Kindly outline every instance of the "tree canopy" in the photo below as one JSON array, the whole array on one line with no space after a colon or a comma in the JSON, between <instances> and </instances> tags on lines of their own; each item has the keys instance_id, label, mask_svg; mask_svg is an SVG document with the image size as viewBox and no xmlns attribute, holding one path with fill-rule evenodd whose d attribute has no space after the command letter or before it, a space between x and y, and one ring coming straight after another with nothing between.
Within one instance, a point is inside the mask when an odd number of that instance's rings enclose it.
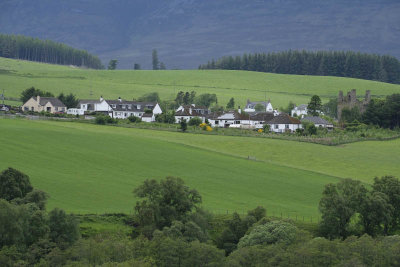
<instances>
[{"instance_id":1,"label":"tree canopy","mask_svg":"<svg viewBox=\"0 0 400 267\"><path fill-rule=\"evenodd\" d=\"M265 53L245 54L241 56L225 56L217 60L210 61L206 64L200 65L198 69L218 69L243 70L287 74L314 75L348 77L379 81L393 83L400 83L400 61L396 58L392 56L361 53L350 51L302 51L291 50L274 53Z\"/></svg>"}]
</instances>

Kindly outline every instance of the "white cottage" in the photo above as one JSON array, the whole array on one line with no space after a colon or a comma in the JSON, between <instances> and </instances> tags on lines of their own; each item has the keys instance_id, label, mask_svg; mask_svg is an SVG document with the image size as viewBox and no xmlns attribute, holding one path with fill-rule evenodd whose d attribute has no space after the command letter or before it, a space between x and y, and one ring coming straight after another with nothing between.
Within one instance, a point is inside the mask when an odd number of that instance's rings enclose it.
<instances>
[{"instance_id":1,"label":"white cottage","mask_svg":"<svg viewBox=\"0 0 400 267\"><path fill-rule=\"evenodd\" d=\"M298 106L293 107L295 108L291 110L291 114L292 118L294 116L298 116L303 117L303 116L308 114L308 108L307 110L308 105L306 104L302 104Z\"/></svg>"},{"instance_id":2,"label":"white cottage","mask_svg":"<svg viewBox=\"0 0 400 267\"><path fill-rule=\"evenodd\" d=\"M293 132L297 130L297 129L301 129L302 127L301 121L296 118L291 117L287 114L283 113L275 117L266 124L270 124L270 131L272 131L278 133L289 132Z\"/></svg>"},{"instance_id":3,"label":"white cottage","mask_svg":"<svg viewBox=\"0 0 400 267\"><path fill-rule=\"evenodd\" d=\"M150 120L155 122L155 115L163 113L162 112L161 108L157 102L147 102L125 101L120 98L117 100L106 100L107 104L109 105L111 109L109 112L109 116L115 118L123 119L127 119L128 117L133 116L142 118L144 114L153 114L153 116L146 115L144 122Z\"/></svg>"},{"instance_id":4,"label":"white cottage","mask_svg":"<svg viewBox=\"0 0 400 267\"><path fill-rule=\"evenodd\" d=\"M261 110L264 112L272 112L274 111L272 105L270 101L266 102L264 101L256 101L252 102L249 100L247 100L247 104L244 110L246 112L256 112L255 107L259 104L263 106L264 106L265 110Z\"/></svg>"}]
</instances>

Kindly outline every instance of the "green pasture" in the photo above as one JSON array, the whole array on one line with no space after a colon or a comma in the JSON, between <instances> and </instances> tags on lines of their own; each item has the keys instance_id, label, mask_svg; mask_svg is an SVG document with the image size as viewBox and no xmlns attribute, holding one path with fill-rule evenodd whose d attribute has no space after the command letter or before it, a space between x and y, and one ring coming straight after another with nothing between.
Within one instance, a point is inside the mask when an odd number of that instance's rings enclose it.
<instances>
[{"instance_id":1,"label":"green pasture","mask_svg":"<svg viewBox=\"0 0 400 267\"><path fill-rule=\"evenodd\" d=\"M323 186L327 183L339 181L336 177L271 163L248 160L237 156L220 153L175 142L173 139L160 140L157 136L165 133L156 131L131 129L66 122L32 121L17 119L0 119L0 169L10 166L19 169L30 175L33 185L49 193L51 197L49 201L49 208L58 207L78 213L132 212L135 200L131 191L149 177L159 179L168 176L179 176L190 186L197 189L203 197L203 207L217 213L223 213L237 211L241 213L258 205L265 206L271 214L277 215L281 212L285 215L318 216L317 206ZM185 141L203 136L179 133L173 133Z\"/></svg>"},{"instance_id":2,"label":"green pasture","mask_svg":"<svg viewBox=\"0 0 400 267\"><path fill-rule=\"evenodd\" d=\"M234 97L237 105L243 106L247 99L258 100L270 99L274 107L286 106L290 100L298 104L307 103L312 95L319 94L324 101L337 96L339 90L346 92L353 88L357 90L359 96L363 97L366 90L371 90L373 96L382 96L400 92L400 85L396 85L378 82L357 79L333 77L290 75L243 71L213 70L181 70L149 71L117 70L113 71L80 69L75 67L63 66L0 58L0 89L6 89L6 97L19 97L21 91L32 86L57 94L62 93L75 93L80 99L99 98L101 94L107 99L114 99L120 96L125 99L130 99L141 96L146 93L155 91L159 93L161 98L165 100L173 100L178 91L190 91L195 90L198 94L207 93L216 93L220 104L225 106L230 98Z\"/></svg>"},{"instance_id":3,"label":"green pasture","mask_svg":"<svg viewBox=\"0 0 400 267\"><path fill-rule=\"evenodd\" d=\"M324 184L337 181L341 178L352 177L369 184L375 176L390 174L400 177L400 140L361 142L335 147L289 141L258 138L205 135L94 125L70 122L48 121L32 121L21 119L0 119L0 170L9 166L22 170L30 176L34 186L50 193L49 208L58 207L78 213L132 212L135 200L132 193L132 189L148 178L160 179L166 176L179 176L190 186L197 189L203 197L204 207L218 214L235 211L242 212L259 205L265 206L271 215L286 214L304 216L318 216L318 204ZM257 160L248 160L249 155Z\"/></svg>"}]
</instances>

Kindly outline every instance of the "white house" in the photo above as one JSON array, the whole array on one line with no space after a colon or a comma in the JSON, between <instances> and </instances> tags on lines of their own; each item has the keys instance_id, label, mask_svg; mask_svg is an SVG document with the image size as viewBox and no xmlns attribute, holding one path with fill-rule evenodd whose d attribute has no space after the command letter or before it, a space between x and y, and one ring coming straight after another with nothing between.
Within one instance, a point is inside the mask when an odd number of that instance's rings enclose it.
<instances>
[{"instance_id":1,"label":"white house","mask_svg":"<svg viewBox=\"0 0 400 267\"><path fill-rule=\"evenodd\" d=\"M108 104L106 100L103 99L101 96L99 100L80 100L78 104L78 109L83 110L83 112L102 112L107 113L112 110L111 109L110 105Z\"/></svg>"},{"instance_id":2,"label":"white house","mask_svg":"<svg viewBox=\"0 0 400 267\"><path fill-rule=\"evenodd\" d=\"M274 111L272 105L270 101L266 102L264 101L257 101L251 102L248 98L247 103L247 104L244 110L246 112L254 112L256 111L255 108L257 104L260 104L264 106L265 110L262 111L268 112L272 112Z\"/></svg>"},{"instance_id":3,"label":"white house","mask_svg":"<svg viewBox=\"0 0 400 267\"><path fill-rule=\"evenodd\" d=\"M293 107L295 108L291 110L291 114L292 118L294 116L299 116L303 117L303 116L308 114L308 108L307 110L308 105L306 104L302 104L298 106Z\"/></svg>"},{"instance_id":4,"label":"white house","mask_svg":"<svg viewBox=\"0 0 400 267\"><path fill-rule=\"evenodd\" d=\"M317 116L308 116L310 117L305 117L302 119L300 120L303 122L305 121L313 123L316 127L320 127L329 129L333 129L333 124L324 119Z\"/></svg>"},{"instance_id":5,"label":"white house","mask_svg":"<svg viewBox=\"0 0 400 267\"><path fill-rule=\"evenodd\" d=\"M270 124L270 131L276 132L278 133L289 132L293 132L300 128L301 130L302 126L301 121L297 119L289 116L289 115L283 113L275 117L266 124Z\"/></svg>"},{"instance_id":6,"label":"white house","mask_svg":"<svg viewBox=\"0 0 400 267\"><path fill-rule=\"evenodd\" d=\"M117 100L106 100L107 104L109 105L111 110L108 112L110 117L115 118L126 119L131 116L142 117L145 113L148 114L153 114L154 116L150 116L151 120L155 122L155 115L163 113L162 112L161 108L157 102L145 102L125 101L120 98ZM150 120L147 114L144 121ZM149 110L151 112L145 112Z\"/></svg>"},{"instance_id":7,"label":"white house","mask_svg":"<svg viewBox=\"0 0 400 267\"><path fill-rule=\"evenodd\" d=\"M197 106L196 108L195 104L191 104L193 105L188 105L184 106L182 105L176 110L175 115L175 122L178 123L185 119L188 123L188 121L193 118L196 117L200 118L204 123L206 118L210 113L210 111L208 108L201 106Z\"/></svg>"},{"instance_id":8,"label":"white house","mask_svg":"<svg viewBox=\"0 0 400 267\"><path fill-rule=\"evenodd\" d=\"M250 114L251 113L244 114L246 113L241 113L240 108L239 111L233 111L221 113L215 113L207 117L207 118L210 123L212 127L248 128L257 128L255 129L263 128L264 123L265 124L273 118L274 118L274 114L271 112L261 112Z\"/></svg>"}]
</instances>

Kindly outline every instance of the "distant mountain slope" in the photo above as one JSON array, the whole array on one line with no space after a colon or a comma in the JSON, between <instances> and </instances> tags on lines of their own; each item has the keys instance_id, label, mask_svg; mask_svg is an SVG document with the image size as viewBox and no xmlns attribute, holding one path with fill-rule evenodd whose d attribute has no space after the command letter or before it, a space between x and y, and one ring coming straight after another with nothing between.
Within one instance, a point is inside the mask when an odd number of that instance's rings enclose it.
<instances>
[{"instance_id":1,"label":"distant mountain slope","mask_svg":"<svg viewBox=\"0 0 400 267\"><path fill-rule=\"evenodd\" d=\"M241 54L245 52L266 52L293 49L324 50L352 50L382 54L389 54L400 58L400 2L393 0L355 0L351 1L339 0L328 0L324 1L310 0L227 0L223 1L207 0L198 1L192 0L118 0L75 0L63 1L41 0L2 0L0 4L0 31L6 33L14 33L49 39L87 50L100 56L106 64L110 58L118 58L121 68L132 68L134 61L149 69L151 62L151 49L158 49L160 60L166 63L168 68L195 68L206 60L226 55Z\"/></svg>"}]
</instances>

